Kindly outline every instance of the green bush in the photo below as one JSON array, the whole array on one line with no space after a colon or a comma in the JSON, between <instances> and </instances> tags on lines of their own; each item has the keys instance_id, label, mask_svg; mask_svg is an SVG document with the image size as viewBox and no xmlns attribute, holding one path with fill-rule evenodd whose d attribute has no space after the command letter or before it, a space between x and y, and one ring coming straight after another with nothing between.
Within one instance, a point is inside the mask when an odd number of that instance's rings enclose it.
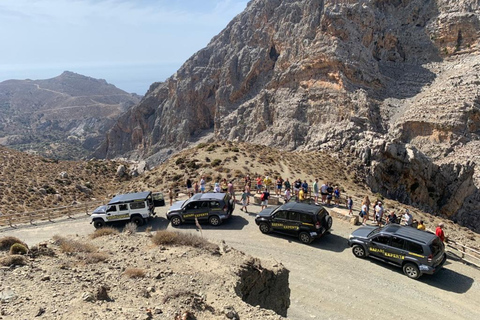
<instances>
[{"instance_id":1,"label":"green bush","mask_svg":"<svg viewBox=\"0 0 480 320\"><path fill-rule=\"evenodd\" d=\"M24 255L28 253L28 249L25 245L18 243L14 243L10 248L10 254L12 255L21 254L19 255Z\"/></svg>"}]
</instances>

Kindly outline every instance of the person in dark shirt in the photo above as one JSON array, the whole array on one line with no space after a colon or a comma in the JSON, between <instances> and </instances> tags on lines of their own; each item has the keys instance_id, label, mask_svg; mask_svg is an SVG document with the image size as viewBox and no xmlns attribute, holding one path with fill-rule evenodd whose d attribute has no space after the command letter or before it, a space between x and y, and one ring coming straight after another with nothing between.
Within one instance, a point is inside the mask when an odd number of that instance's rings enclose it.
<instances>
[{"instance_id":1,"label":"person in dark shirt","mask_svg":"<svg viewBox=\"0 0 480 320\"><path fill-rule=\"evenodd\" d=\"M261 204L261 208L262 210L268 207L268 201L270 194L268 191L268 189L267 187L263 193L262 192Z\"/></svg>"},{"instance_id":2,"label":"person in dark shirt","mask_svg":"<svg viewBox=\"0 0 480 320\"><path fill-rule=\"evenodd\" d=\"M387 224L390 224L397 223L397 217L395 213L393 212L395 211L391 211L387 218Z\"/></svg>"}]
</instances>

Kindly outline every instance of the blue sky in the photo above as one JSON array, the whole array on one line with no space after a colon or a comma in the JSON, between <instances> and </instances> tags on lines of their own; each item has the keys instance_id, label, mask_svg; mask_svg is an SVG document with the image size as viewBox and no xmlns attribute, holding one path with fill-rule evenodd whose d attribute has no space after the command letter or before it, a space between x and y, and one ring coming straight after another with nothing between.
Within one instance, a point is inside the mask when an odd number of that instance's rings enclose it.
<instances>
[{"instance_id":1,"label":"blue sky","mask_svg":"<svg viewBox=\"0 0 480 320\"><path fill-rule=\"evenodd\" d=\"M126 91L144 94L152 82L164 80L175 72L190 56L203 47L230 22L232 18L244 10L248 0L185 0L179 1L151 0L0 0L0 81L11 79L44 79L54 77L66 70L105 80Z\"/></svg>"}]
</instances>

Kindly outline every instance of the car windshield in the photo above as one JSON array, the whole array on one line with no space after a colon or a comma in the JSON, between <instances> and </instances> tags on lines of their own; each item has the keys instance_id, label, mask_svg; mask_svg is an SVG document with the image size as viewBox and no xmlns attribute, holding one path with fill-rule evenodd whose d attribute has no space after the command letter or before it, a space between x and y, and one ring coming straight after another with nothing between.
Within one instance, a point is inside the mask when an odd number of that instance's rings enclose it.
<instances>
[{"instance_id":1,"label":"car windshield","mask_svg":"<svg viewBox=\"0 0 480 320\"><path fill-rule=\"evenodd\" d=\"M367 235L369 236L367 237L370 237L378 233L383 229L379 227L375 229Z\"/></svg>"},{"instance_id":2,"label":"car windshield","mask_svg":"<svg viewBox=\"0 0 480 320\"><path fill-rule=\"evenodd\" d=\"M183 203L182 207L186 207L191 201L200 199L202 195L200 192L199 194L195 194L195 195L188 199Z\"/></svg>"}]
</instances>

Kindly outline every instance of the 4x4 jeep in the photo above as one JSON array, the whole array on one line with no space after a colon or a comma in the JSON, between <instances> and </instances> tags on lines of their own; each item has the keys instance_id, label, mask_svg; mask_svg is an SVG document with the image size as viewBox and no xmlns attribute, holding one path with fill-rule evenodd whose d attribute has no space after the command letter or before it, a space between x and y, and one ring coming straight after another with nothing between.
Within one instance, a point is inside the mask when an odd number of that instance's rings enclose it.
<instances>
[{"instance_id":1,"label":"4x4 jeep","mask_svg":"<svg viewBox=\"0 0 480 320\"><path fill-rule=\"evenodd\" d=\"M176 227L185 222L195 222L196 218L199 222L208 221L211 225L216 226L220 225L222 221L227 219L232 215L235 205L229 194L225 193L199 193L184 201L177 201L168 210L166 215L167 219L171 221L172 226Z\"/></svg>"},{"instance_id":2,"label":"4x4 jeep","mask_svg":"<svg viewBox=\"0 0 480 320\"><path fill-rule=\"evenodd\" d=\"M300 241L306 244L311 243L314 239L323 236L332 226L332 219L324 207L302 203L289 202L281 206L266 208L257 215L255 221L261 232L266 234L272 231L298 237Z\"/></svg>"},{"instance_id":3,"label":"4x4 jeep","mask_svg":"<svg viewBox=\"0 0 480 320\"><path fill-rule=\"evenodd\" d=\"M348 242L352 249L353 254L357 257L362 258L369 256L380 259L389 263L402 267L404 274L413 279L417 279L423 274L433 274L437 272L441 269L446 260L445 248L443 243L435 234L410 227L393 224L382 228L371 226L361 227L352 233Z\"/></svg>"},{"instance_id":4,"label":"4x4 jeep","mask_svg":"<svg viewBox=\"0 0 480 320\"><path fill-rule=\"evenodd\" d=\"M165 205L164 199L162 193L154 193L147 191L146 192L123 194L115 196L108 204L97 207L93 212L91 216L91 222L95 228L99 228L104 227L107 223L119 221L130 221L139 226L144 224L145 220L150 218L155 215L154 208Z\"/></svg>"}]
</instances>

